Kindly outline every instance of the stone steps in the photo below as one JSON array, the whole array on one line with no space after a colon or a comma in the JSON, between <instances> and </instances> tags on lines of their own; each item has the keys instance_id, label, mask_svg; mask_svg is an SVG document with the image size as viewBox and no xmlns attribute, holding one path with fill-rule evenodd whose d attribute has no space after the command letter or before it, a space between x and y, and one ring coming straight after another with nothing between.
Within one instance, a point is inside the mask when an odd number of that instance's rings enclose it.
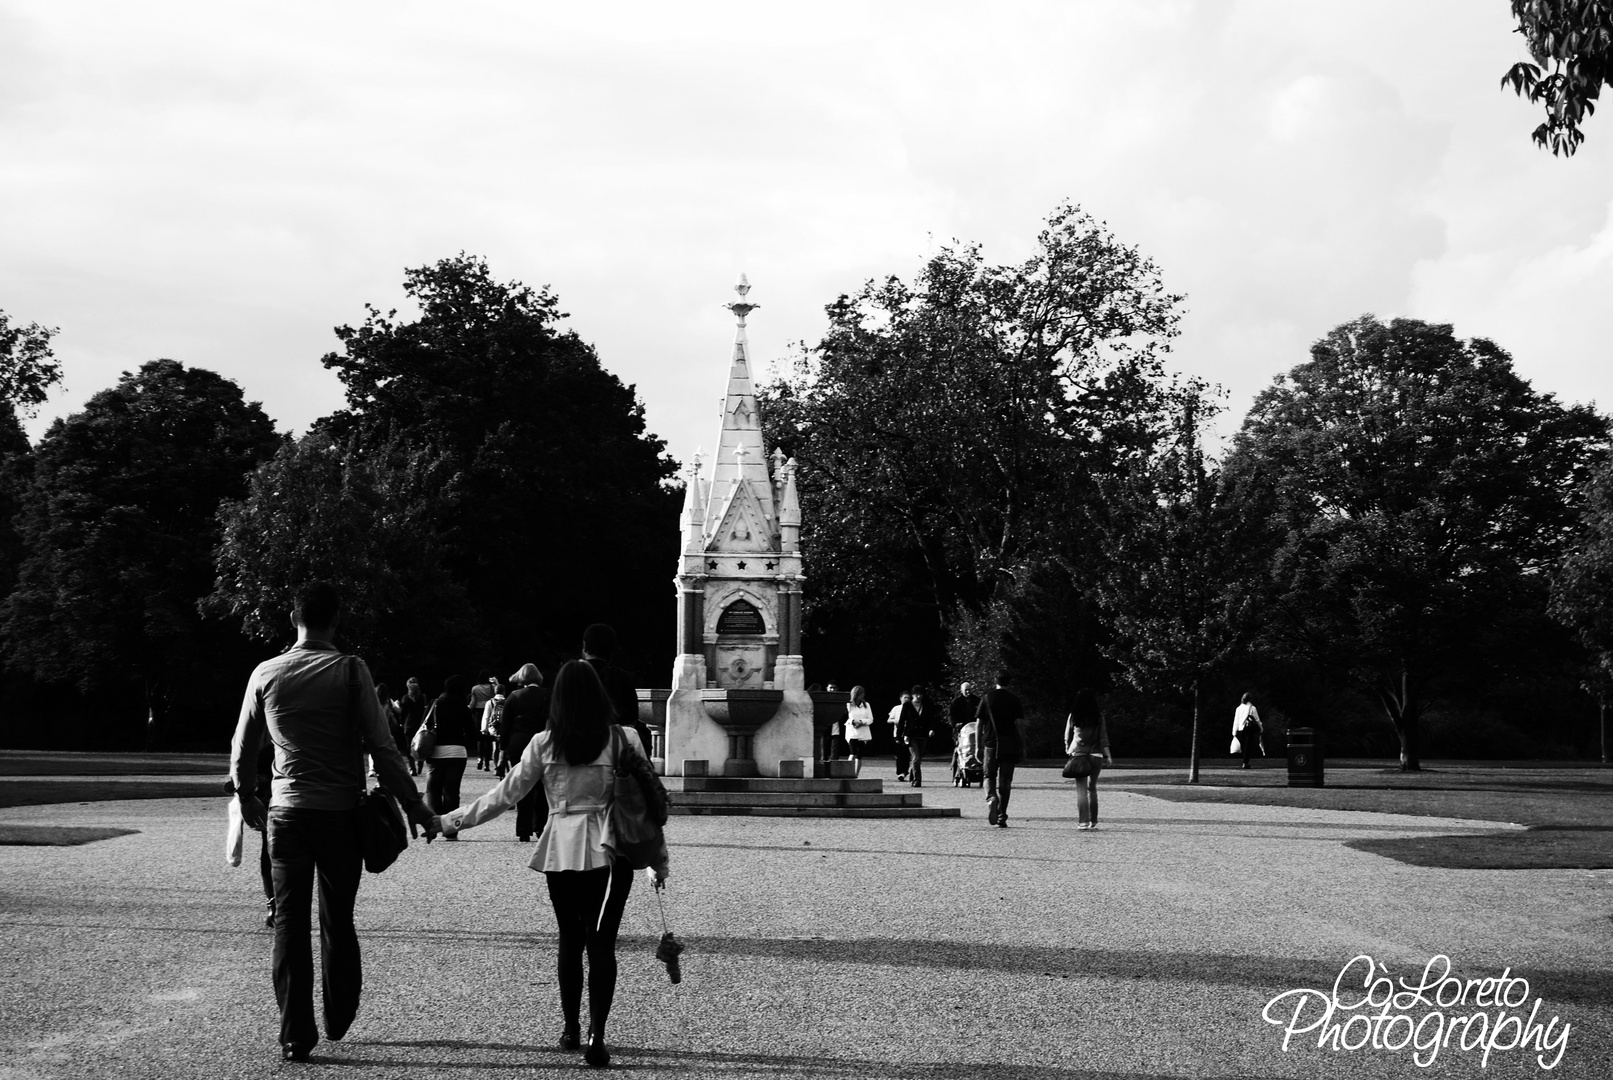
<instances>
[{"instance_id":1,"label":"stone steps","mask_svg":"<svg viewBox=\"0 0 1613 1080\"><path fill-rule=\"evenodd\" d=\"M707 815L802 817L958 817L961 812L956 808L924 807L920 791L884 792L882 780L846 778L788 778L685 775L663 778L672 798L671 814L692 816Z\"/></svg>"},{"instance_id":2,"label":"stone steps","mask_svg":"<svg viewBox=\"0 0 1613 1080\"><path fill-rule=\"evenodd\" d=\"M669 791L698 792L813 793L878 793L882 791L882 781L877 779L800 779L721 777L665 777L664 781Z\"/></svg>"},{"instance_id":3,"label":"stone steps","mask_svg":"<svg viewBox=\"0 0 1613 1080\"><path fill-rule=\"evenodd\" d=\"M690 806L677 801L670 810L672 816L749 816L847 818L919 818L960 817L961 811L957 808L911 806L889 807L842 806L832 807L774 806Z\"/></svg>"},{"instance_id":4,"label":"stone steps","mask_svg":"<svg viewBox=\"0 0 1613 1080\"><path fill-rule=\"evenodd\" d=\"M752 792L684 792L674 798L675 804L691 806L742 806L747 805L760 807L781 806L826 807L842 806L851 807L889 807L922 806L922 797L917 794L854 793Z\"/></svg>"}]
</instances>

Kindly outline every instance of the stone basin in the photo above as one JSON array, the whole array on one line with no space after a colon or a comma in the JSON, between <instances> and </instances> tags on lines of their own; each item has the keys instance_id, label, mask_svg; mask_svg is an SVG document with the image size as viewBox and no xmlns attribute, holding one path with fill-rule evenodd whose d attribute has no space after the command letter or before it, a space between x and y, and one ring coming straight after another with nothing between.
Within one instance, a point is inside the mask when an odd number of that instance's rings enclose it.
<instances>
[{"instance_id":1,"label":"stone basin","mask_svg":"<svg viewBox=\"0 0 1613 1080\"><path fill-rule=\"evenodd\" d=\"M783 701L783 691L764 689L705 689L700 691L702 705L708 717L726 729L753 730L773 718Z\"/></svg>"}]
</instances>

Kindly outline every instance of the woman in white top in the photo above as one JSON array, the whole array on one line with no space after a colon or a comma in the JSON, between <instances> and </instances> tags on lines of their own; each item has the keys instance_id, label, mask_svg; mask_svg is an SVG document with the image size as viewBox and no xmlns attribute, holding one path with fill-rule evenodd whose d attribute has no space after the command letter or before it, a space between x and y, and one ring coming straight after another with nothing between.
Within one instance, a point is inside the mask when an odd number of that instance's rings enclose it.
<instances>
[{"instance_id":1,"label":"woman in white top","mask_svg":"<svg viewBox=\"0 0 1613 1080\"><path fill-rule=\"evenodd\" d=\"M859 684L851 688L844 728L849 758L854 764L854 774L860 775L861 759L872 739L873 712L867 701L865 688Z\"/></svg>"},{"instance_id":2,"label":"woman in white top","mask_svg":"<svg viewBox=\"0 0 1613 1080\"><path fill-rule=\"evenodd\" d=\"M1262 734L1263 730L1256 707L1253 703L1250 694L1245 693L1235 711L1233 724L1232 753L1242 756L1242 768L1249 769L1251 757L1257 752L1264 754Z\"/></svg>"},{"instance_id":3,"label":"woman in white top","mask_svg":"<svg viewBox=\"0 0 1613 1080\"><path fill-rule=\"evenodd\" d=\"M633 875L630 863L616 856L610 813L616 767L616 747L620 741L626 753L644 753L632 729L620 729L624 739L612 739L615 718L612 705L594 668L583 660L564 664L554 683L547 728L532 739L521 758L499 785L477 800L440 818L446 837L493 818L511 808L534 787L541 783L550 813L529 866L544 872L558 927L558 973L563 1021L560 1047L575 1050L582 1044L579 1019L583 980L583 953L587 952L590 1023L584 1061L599 1068L610 1062L603 1038L617 978L616 939ZM657 883L666 876L664 865L653 870Z\"/></svg>"}]
</instances>

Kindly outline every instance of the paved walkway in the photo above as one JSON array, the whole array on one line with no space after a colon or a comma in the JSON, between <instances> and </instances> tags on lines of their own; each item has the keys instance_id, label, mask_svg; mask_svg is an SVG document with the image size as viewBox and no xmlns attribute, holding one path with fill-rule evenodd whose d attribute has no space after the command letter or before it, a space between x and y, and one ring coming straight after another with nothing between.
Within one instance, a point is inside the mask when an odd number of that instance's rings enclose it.
<instances>
[{"instance_id":1,"label":"paved walkway","mask_svg":"<svg viewBox=\"0 0 1613 1080\"><path fill-rule=\"evenodd\" d=\"M985 826L978 791L926 786L926 803L963 806L963 819L847 821L675 817L668 917L687 946L683 984L673 988L651 955L661 927L652 892L636 886L623 927L621 979L609 1037L618 1063L634 1076L990 1078L1613 1076L1613 871L1433 871L1344 848L1347 839L1496 829L1491 823L1235 805L1167 803L1105 779L1100 830L1076 831L1072 792L1051 770L1030 770L1016 791L1009 830ZM346 1041L320 1044L310 1065L280 1064L252 836L246 866L231 871L221 863L224 801L190 799L21 807L0 811L0 822L138 829L137 833L75 847L0 847L0 1080L95 1077L482 1077L576 1073L577 1056L549 1049L558 1030L551 921L541 881L504 818L467 833L462 843L413 847L386 875L366 877L358 902L367 978L364 1009ZM1561 1064L1544 1074L1531 1055L1497 1049L1486 1068L1454 1044L1423 1070L1408 1050L1318 1051L1312 1036L1281 1052L1282 1031L1260 1019L1272 996L1297 987L1329 988L1346 960L1363 952L1410 978L1435 954L1449 954L1463 975L1527 974L1543 1021L1556 1014L1574 1025ZM485 774L471 774L467 794L486 789Z\"/></svg>"}]
</instances>

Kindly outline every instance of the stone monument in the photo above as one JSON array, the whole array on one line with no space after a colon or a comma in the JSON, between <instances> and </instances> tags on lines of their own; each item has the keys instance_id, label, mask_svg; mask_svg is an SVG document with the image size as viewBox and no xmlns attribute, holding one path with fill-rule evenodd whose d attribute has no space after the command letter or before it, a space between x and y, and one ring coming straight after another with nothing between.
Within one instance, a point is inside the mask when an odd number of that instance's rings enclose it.
<instances>
[{"instance_id":1,"label":"stone monument","mask_svg":"<svg viewBox=\"0 0 1613 1080\"><path fill-rule=\"evenodd\" d=\"M678 599L677 656L662 723L665 771L682 776L685 761L703 761L726 776L776 776L810 764L813 754L813 702L806 691L801 651L801 516L794 478L795 464L776 450L769 461L764 445L746 334L746 317L759 306L747 300L750 286L742 274L735 289L740 299L727 305L737 320L718 444L707 468L697 454L688 471L682 522L683 546L676 581Z\"/></svg>"}]
</instances>

